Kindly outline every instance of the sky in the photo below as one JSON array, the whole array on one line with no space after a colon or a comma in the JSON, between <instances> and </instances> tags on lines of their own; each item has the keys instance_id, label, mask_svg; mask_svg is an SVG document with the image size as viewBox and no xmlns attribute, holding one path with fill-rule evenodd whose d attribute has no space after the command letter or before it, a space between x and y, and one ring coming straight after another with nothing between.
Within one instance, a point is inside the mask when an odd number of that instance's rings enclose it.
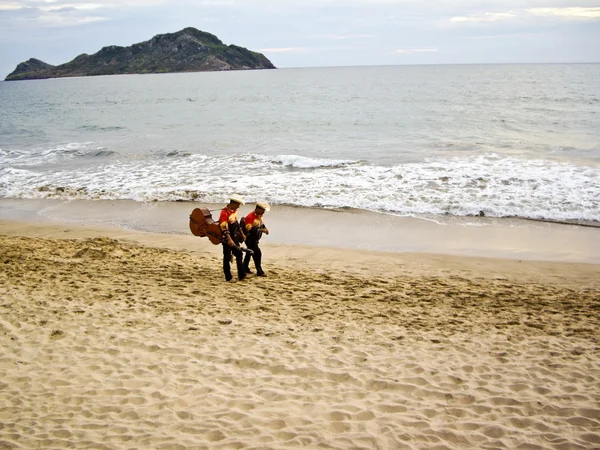
<instances>
[{"instance_id":1,"label":"sky","mask_svg":"<svg viewBox=\"0 0 600 450\"><path fill-rule=\"evenodd\" d=\"M600 0L427 0L114 0L0 0L0 80L12 72L17 64L33 57L54 65L66 63L83 53L92 54L109 45L127 46L151 39L154 35L176 32L186 27L193 27L213 34L226 44L235 44L264 54L278 68L296 67L429 64L600 62Z\"/></svg>"}]
</instances>

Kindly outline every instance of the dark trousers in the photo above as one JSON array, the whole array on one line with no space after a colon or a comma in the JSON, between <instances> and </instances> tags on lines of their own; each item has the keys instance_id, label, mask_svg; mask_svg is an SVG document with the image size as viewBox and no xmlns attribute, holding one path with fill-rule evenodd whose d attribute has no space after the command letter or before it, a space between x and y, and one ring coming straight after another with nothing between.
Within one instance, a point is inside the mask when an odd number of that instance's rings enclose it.
<instances>
[{"instance_id":1,"label":"dark trousers","mask_svg":"<svg viewBox=\"0 0 600 450\"><path fill-rule=\"evenodd\" d=\"M251 236L247 236L246 243L247 248L252 250L254 252L251 254L247 252L244 258L244 263L245 271L249 273L249 267L250 259L252 258L254 262L257 271L257 275L260 275L264 273L261 264L262 257L262 253L259 247L258 241Z\"/></svg>"},{"instance_id":2,"label":"dark trousers","mask_svg":"<svg viewBox=\"0 0 600 450\"><path fill-rule=\"evenodd\" d=\"M223 243L223 270L226 280L229 281L232 279L230 264L232 253L235 257L238 275L238 279L243 279L246 275L242 258L242 251L238 248L234 247L230 247L227 243Z\"/></svg>"}]
</instances>

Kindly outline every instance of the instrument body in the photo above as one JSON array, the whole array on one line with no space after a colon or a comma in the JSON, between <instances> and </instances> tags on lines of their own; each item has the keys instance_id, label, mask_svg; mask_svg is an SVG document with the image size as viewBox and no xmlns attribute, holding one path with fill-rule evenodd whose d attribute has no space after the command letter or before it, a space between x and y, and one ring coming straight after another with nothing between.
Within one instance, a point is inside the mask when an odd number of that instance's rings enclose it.
<instances>
[{"instance_id":1,"label":"instrument body","mask_svg":"<svg viewBox=\"0 0 600 450\"><path fill-rule=\"evenodd\" d=\"M208 237L211 242L216 245L220 244L222 241L222 232L217 221L213 220L211 213L207 208L195 208L190 215L190 222L189 224L191 232L196 236L204 237Z\"/></svg>"}]
</instances>

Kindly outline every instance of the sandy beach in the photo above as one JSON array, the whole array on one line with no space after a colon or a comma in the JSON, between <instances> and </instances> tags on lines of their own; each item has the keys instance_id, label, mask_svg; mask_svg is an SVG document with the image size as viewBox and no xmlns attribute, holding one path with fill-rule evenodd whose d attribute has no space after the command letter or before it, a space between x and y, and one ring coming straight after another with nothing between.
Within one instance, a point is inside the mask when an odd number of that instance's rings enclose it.
<instances>
[{"instance_id":1,"label":"sandy beach","mask_svg":"<svg viewBox=\"0 0 600 450\"><path fill-rule=\"evenodd\" d=\"M0 449L276 449L299 448L356 449L600 449L600 264L483 258L423 253L396 253L263 243L266 278L250 278L238 283L225 283L221 270L221 249L206 240L188 236L136 232L78 224L36 223L0 220Z\"/></svg>"}]
</instances>

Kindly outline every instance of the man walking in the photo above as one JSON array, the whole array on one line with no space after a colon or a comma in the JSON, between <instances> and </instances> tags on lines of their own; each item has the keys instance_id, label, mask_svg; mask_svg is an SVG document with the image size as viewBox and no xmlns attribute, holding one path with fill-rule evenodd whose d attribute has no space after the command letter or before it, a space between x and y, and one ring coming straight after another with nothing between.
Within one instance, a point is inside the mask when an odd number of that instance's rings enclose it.
<instances>
[{"instance_id":1,"label":"man walking","mask_svg":"<svg viewBox=\"0 0 600 450\"><path fill-rule=\"evenodd\" d=\"M244 220L246 237L246 247L254 252L250 253L246 253L244 260L244 267L245 273L252 273L249 268L250 258L253 259L257 272L257 276L262 277L266 277L266 274L262 268L262 254L259 243L263 233L269 235L269 229L264 225L263 216L265 212L270 210L270 205L264 201L256 202L255 209L246 216Z\"/></svg>"},{"instance_id":2,"label":"man walking","mask_svg":"<svg viewBox=\"0 0 600 450\"><path fill-rule=\"evenodd\" d=\"M242 251L239 245L246 239L238 221L238 208L244 204L243 200L240 196L232 195L228 204L222 210L219 217L219 224L223 237L222 241L223 249L223 270L226 281L231 281L233 277L231 273L230 263L233 255L236 261L238 280L243 280L246 276L246 272L244 268L242 257Z\"/></svg>"}]
</instances>

